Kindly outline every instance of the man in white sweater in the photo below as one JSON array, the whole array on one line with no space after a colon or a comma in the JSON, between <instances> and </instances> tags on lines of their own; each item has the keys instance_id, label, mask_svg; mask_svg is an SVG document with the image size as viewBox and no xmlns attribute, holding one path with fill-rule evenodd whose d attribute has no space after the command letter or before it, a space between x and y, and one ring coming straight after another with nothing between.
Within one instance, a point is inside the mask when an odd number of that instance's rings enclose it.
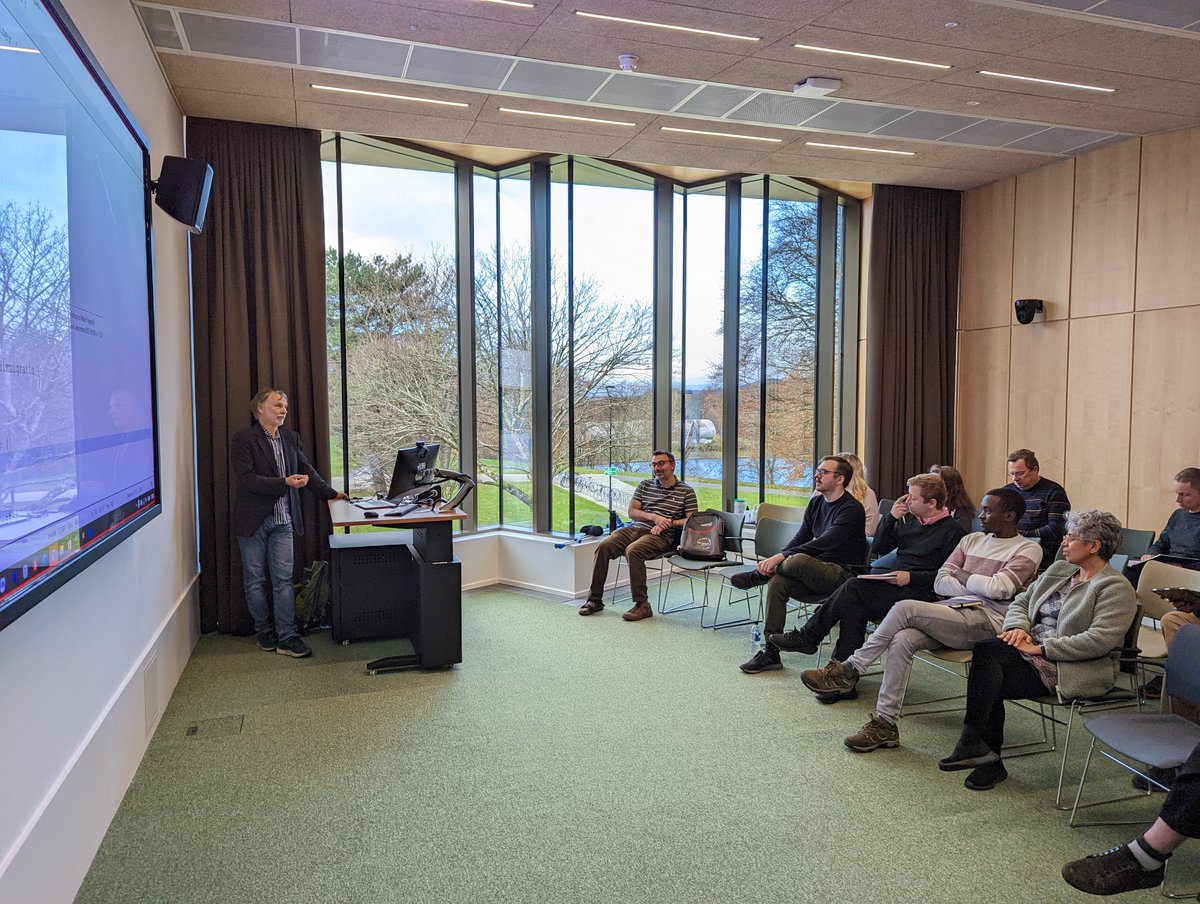
<instances>
[{"instance_id":1,"label":"man in white sweater","mask_svg":"<svg viewBox=\"0 0 1200 904\"><path fill-rule=\"evenodd\" d=\"M1035 577L1043 553L1038 541L1020 536L1016 526L1024 512L1024 499L1010 487L989 490L983 499L980 520L984 531L966 535L937 574L933 590L944 599L934 602L905 600L896 604L864 644L843 663L833 658L826 667L802 672L802 681L824 703L856 697L859 677L884 654L888 653L875 713L862 729L844 740L846 747L856 752L868 752L881 747L896 747L900 743L896 723L915 652L941 647L970 650L976 642L998 635L1009 602Z\"/></svg>"}]
</instances>

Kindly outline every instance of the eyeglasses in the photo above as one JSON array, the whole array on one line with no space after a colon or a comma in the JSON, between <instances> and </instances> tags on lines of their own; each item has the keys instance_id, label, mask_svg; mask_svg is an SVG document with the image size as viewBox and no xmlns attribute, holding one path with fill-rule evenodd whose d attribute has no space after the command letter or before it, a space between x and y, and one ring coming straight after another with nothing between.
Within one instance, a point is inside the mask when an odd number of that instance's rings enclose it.
<instances>
[{"instance_id":1,"label":"eyeglasses","mask_svg":"<svg viewBox=\"0 0 1200 904\"><path fill-rule=\"evenodd\" d=\"M1010 477L1015 480L1022 479L1027 475L1033 471L1033 469L1028 469L1024 470L1010 472Z\"/></svg>"},{"instance_id":2,"label":"eyeglasses","mask_svg":"<svg viewBox=\"0 0 1200 904\"><path fill-rule=\"evenodd\" d=\"M817 467L813 474L825 476L834 475L838 473L836 470L830 470Z\"/></svg>"},{"instance_id":3,"label":"eyeglasses","mask_svg":"<svg viewBox=\"0 0 1200 904\"><path fill-rule=\"evenodd\" d=\"M673 464L668 460L662 460L658 461L652 461L652 468L667 467Z\"/></svg>"},{"instance_id":4,"label":"eyeglasses","mask_svg":"<svg viewBox=\"0 0 1200 904\"><path fill-rule=\"evenodd\" d=\"M1077 534L1071 533L1064 534L1064 540L1066 543L1079 542L1089 543L1094 542L1100 542L1095 540L1081 537Z\"/></svg>"}]
</instances>

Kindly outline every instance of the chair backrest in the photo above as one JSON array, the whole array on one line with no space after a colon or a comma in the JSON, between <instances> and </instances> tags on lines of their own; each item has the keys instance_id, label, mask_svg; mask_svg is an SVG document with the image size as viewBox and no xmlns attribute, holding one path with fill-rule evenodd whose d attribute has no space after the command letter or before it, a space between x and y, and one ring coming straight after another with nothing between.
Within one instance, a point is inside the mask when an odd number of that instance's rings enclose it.
<instances>
[{"instance_id":1,"label":"chair backrest","mask_svg":"<svg viewBox=\"0 0 1200 904\"><path fill-rule=\"evenodd\" d=\"M976 512L972 519L971 528L972 533L982 532L982 527L980 515L980 510L976 510Z\"/></svg>"},{"instance_id":2,"label":"chair backrest","mask_svg":"<svg viewBox=\"0 0 1200 904\"><path fill-rule=\"evenodd\" d=\"M1146 616L1159 620L1166 613L1173 610L1173 605L1153 592L1153 588L1179 587L1200 590L1200 572L1152 559L1142 564L1137 586L1137 599L1144 609Z\"/></svg>"},{"instance_id":3,"label":"chair backrest","mask_svg":"<svg viewBox=\"0 0 1200 904\"><path fill-rule=\"evenodd\" d=\"M745 514L721 511L721 516L724 523L724 551L742 553L742 536Z\"/></svg>"},{"instance_id":4,"label":"chair backrest","mask_svg":"<svg viewBox=\"0 0 1200 904\"><path fill-rule=\"evenodd\" d=\"M1176 634L1169 649L1165 667L1167 674L1167 686L1171 695L1185 699L1194 705L1200 705L1200 626L1188 624L1182 626Z\"/></svg>"},{"instance_id":5,"label":"chair backrest","mask_svg":"<svg viewBox=\"0 0 1200 904\"><path fill-rule=\"evenodd\" d=\"M1122 542L1117 551L1118 554L1122 554L1132 559L1138 559L1147 552L1156 534L1153 530L1141 530L1122 528Z\"/></svg>"},{"instance_id":6,"label":"chair backrest","mask_svg":"<svg viewBox=\"0 0 1200 904\"><path fill-rule=\"evenodd\" d=\"M880 516L889 513L894 505L896 500L894 499L883 499L878 501L878 509Z\"/></svg>"},{"instance_id":7,"label":"chair backrest","mask_svg":"<svg viewBox=\"0 0 1200 904\"><path fill-rule=\"evenodd\" d=\"M784 546L796 533L800 527L799 523L788 522L773 518L764 518L757 521L755 536L755 555L759 558L767 558L781 552Z\"/></svg>"},{"instance_id":8,"label":"chair backrest","mask_svg":"<svg viewBox=\"0 0 1200 904\"><path fill-rule=\"evenodd\" d=\"M805 509L803 507L791 506L769 503L761 503L756 510L756 521L760 521L765 518L769 518L791 523L799 524L803 522Z\"/></svg>"}]
</instances>

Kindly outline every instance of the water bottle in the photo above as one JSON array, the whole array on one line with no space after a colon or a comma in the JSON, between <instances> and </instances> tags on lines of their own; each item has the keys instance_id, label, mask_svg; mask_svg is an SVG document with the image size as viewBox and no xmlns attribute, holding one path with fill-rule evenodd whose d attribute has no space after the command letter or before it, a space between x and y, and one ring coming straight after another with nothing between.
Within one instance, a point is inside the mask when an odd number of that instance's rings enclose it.
<instances>
[{"instance_id":1,"label":"water bottle","mask_svg":"<svg viewBox=\"0 0 1200 904\"><path fill-rule=\"evenodd\" d=\"M763 649L763 636L760 624L757 621L751 624L751 635L752 645L751 654L752 656Z\"/></svg>"}]
</instances>

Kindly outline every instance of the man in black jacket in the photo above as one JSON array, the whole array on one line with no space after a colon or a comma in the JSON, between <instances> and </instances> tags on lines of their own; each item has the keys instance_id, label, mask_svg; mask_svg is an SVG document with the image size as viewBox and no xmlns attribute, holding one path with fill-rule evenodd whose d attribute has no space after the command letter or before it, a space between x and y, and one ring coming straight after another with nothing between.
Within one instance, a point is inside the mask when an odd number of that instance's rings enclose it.
<instances>
[{"instance_id":1,"label":"man in black jacket","mask_svg":"<svg viewBox=\"0 0 1200 904\"><path fill-rule=\"evenodd\" d=\"M850 567L864 565L866 560L865 513L862 504L846 490L853 473L852 466L844 457L832 456L822 459L814 473L814 493L807 506L801 528L780 553L758 562L756 571L730 580L736 586L747 587L767 582L764 632L768 635L783 631L788 598L833 591L851 575ZM749 675L782 668L778 649L769 639L764 648L739 667Z\"/></svg>"},{"instance_id":2,"label":"man in black jacket","mask_svg":"<svg viewBox=\"0 0 1200 904\"><path fill-rule=\"evenodd\" d=\"M935 600L933 585L938 570L955 549L965 532L945 506L947 491L942 478L935 474L919 474L907 480L908 494L899 498L888 513L884 513L872 545L872 554L877 556L872 575L852 578L841 585L801 628L769 636L769 641L784 651L812 654L836 624L841 626L833 657L844 662L865 640L867 622L881 620L896 602L902 599Z\"/></svg>"},{"instance_id":3,"label":"man in black jacket","mask_svg":"<svg viewBox=\"0 0 1200 904\"><path fill-rule=\"evenodd\" d=\"M293 594L294 549L293 534L303 534L299 489L306 488L322 499L346 497L327 484L309 463L300 446L298 434L282 426L287 414L288 397L280 390L269 388L261 390L249 404L256 423L236 433L231 440L231 460L237 487L234 524L243 563L246 602L256 629L259 648L300 659L311 655L311 650L296 633ZM265 590L269 577L273 595L274 630Z\"/></svg>"}]
</instances>

